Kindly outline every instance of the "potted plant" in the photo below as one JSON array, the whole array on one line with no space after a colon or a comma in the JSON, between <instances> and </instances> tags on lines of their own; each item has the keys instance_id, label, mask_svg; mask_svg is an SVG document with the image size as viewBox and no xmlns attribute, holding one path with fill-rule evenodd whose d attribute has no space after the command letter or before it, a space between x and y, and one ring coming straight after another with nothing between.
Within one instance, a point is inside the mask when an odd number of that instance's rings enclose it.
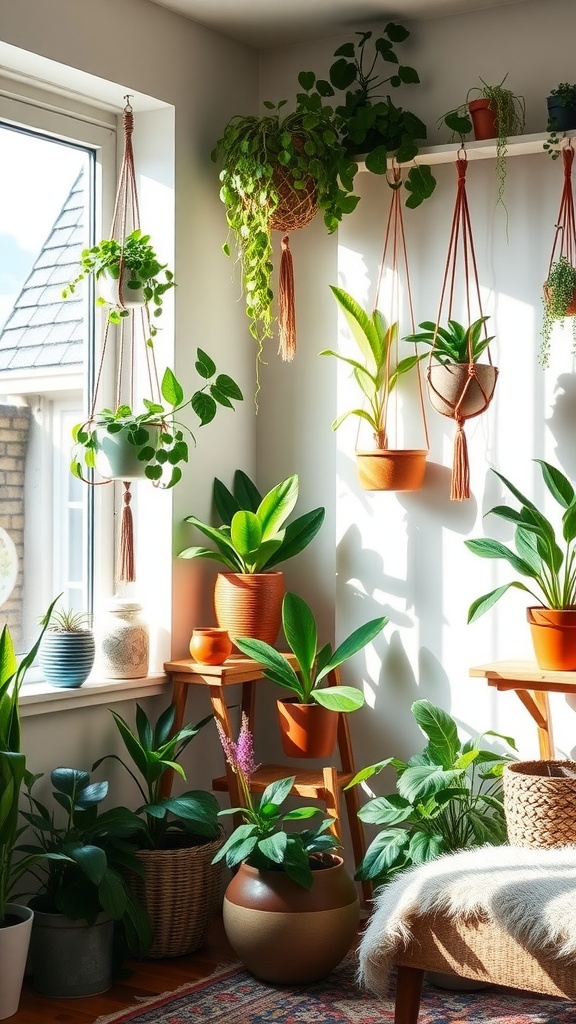
<instances>
[{"instance_id":1,"label":"potted plant","mask_svg":"<svg viewBox=\"0 0 576 1024\"><path fill-rule=\"evenodd\" d=\"M454 417L455 409L464 418L475 416L484 410L493 396L498 373L498 369L491 364L481 364L479 360L495 336L487 336L486 324L489 316L481 316L467 327L452 319L444 326L428 320L419 324L420 331L405 337L405 341L430 345L431 351L427 373L430 400L434 408L443 415ZM474 363L474 374L469 374L469 367Z\"/></svg>"},{"instance_id":2,"label":"potted plant","mask_svg":"<svg viewBox=\"0 0 576 1024\"><path fill-rule=\"evenodd\" d=\"M473 129L476 140L496 139L496 171L499 183L497 203L503 203L506 177L506 158L509 138L523 133L525 125L525 100L503 85L507 77L507 73L498 85L490 85L480 78L481 85L468 90L465 102L447 113L441 119L451 131L463 140Z\"/></svg>"},{"instance_id":3,"label":"potted plant","mask_svg":"<svg viewBox=\"0 0 576 1024\"><path fill-rule=\"evenodd\" d=\"M109 306L108 321L118 324L135 307L150 304L155 319L162 315L164 293L175 286L174 276L165 263L161 262L150 240L150 235L145 234L138 228L127 234L123 243L115 239L103 239L94 246L81 251L80 272L63 290L62 297L66 298L75 292L76 286L87 277L93 277L102 287L103 293L97 299L98 304ZM150 337L154 338L158 329L150 323Z\"/></svg>"},{"instance_id":4,"label":"potted plant","mask_svg":"<svg viewBox=\"0 0 576 1024\"><path fill-rule=\"evenodd\" d=\"M67 688L76 688L81 686L88 677L93 667L95 655L95 644L90 614L62 608L53 610L45 630L39 650L39 663L46 680L53 686Z\"/></svg>"},{"instance_id":5,"label":"potted plant","mask_svg":"<svg viewBox=\"0 0 576 1024\"><path fill-rule=\"evenodd\" d=\"M414 449L392 449L389 444L387 424L390 398L401 376L414 368L422 357L416 354L394 361L392 354L398 340L398 323L388 325L382 313L377 309L368 314L352 296L341 288L330 286L359 349L359 359L350 358L330 349L321 351L320 355L332 355L352 368L354 378L367 405L349 410L338 417L331 426L335 431L350 415L368 423L373 435L374 450L356 450L356 461L359 478L363 488L371 490L415 490L422 485L425 471L427 451Z\"/></svg>"},{"instance_id":6,"label":"potted plant","mask_svg":"<svg viewBox=\"0 0 576 1024\"><path fill-rule=\"evenodd\" d=\"M551 336L555 322L561 321L563 326L566 317L572 317L572 325L573 351L576 352L576 268L566 255L560 255L551 263L543 290L543 315L541 333L541 343L539 353L539 361L542 367L547 367L549 363Z\"/></svg>"},{"instance_id":7,"label":"potted plant","mask_svg":"<svg viewBox=\"0 0 576 1024\"><path fill-rule=\"evenodd\" d=\"M216 549L197 546L186 548L178 554L183 558L206 558L223 564L231 571L217 575L214 593L214 604L218 626L227 630L232 640L239 636L250 636L271 643L276 641L281 624L282 602L285 590L283 572L273 568L302 551L318 533L324 519L324 508L319 507L287 523L297 501L299 490L298 475L290 476L275 486L263 497L245 472L236 471L232 492L217 478L214 484L215 505L222 521L220 527L212 527L191 515L184 518L215 544Z\"/></svg>"},{"instance_id":8,"label":"potted plant","mask_svg":"<svg viewBox=\"0 0 576 1024\"><path fill-rule=\"evenodd\" d=\"M150 923L142 906L133 898L124 876L125 869L139 870L133 848L127 840L135 827L135 813L123 807L116 807L99 813L99 806L108 794L108 782L92 783L88 772L61 766L50 773L55 808L50 809L34 795L34 788L41 776L30 778L27 788L29 809L21 814L31 827L33 840L18 847L33 863L32 873L40 884L30 903L34 911L31 945L32 986L43 995L73 997L99 993L111 987L115 921L122 929L122 940L133 955L143 955L151 941Z\"/></svg>"},{"instance_id":9,"label":"potted plant","mask_svg":"<svg viewBox=\"0 0 576 1024\"><path fill-rule=\"evenodd\" d=\"M355 937L360 916L358 896L353 882L345 869L342 857L335 852L341 845L334 835L326 833L334 821L325 817L317 828L295 830L294 824L323 813L319 807L297 807L287 811L282 808L294 784L294 777L277 780L268 786L257 802L250 790L250 779L256 769L252 736L243 713L239 737L236 744L218 728L225 755L238 780L244 806L224 810L219 813L241 815L243 821L232 833L216 857L236 871L225 892L223 914L225 931L234 951L248 969L260 979L275 984L303 984L325 977L346 955Z\"/></svg>"},{"instance_id":10,"label":"potted plant","mask_svg":"<svg viewBox=\"0 0 576 1024\"><path fill-rule=\"evenodd\" d=\"M400 64L394 46L405 41L411 33L402 25L389 22L376 38L371 30L355 32L356 39L343 44L333 53L337 59L329 68L329 80L317 79L313 72L302 72L297 80L305 92L297 95L298 103L312 110L326 98L336 97L334 120L338 133L347 153L356 158L356 154L364 156L366 170L385 175L391 156L399 163L412 163L418 153L419 143L427 137L426 125L413 113L394 104L387 89L421 82L415 68ZM414 209L432 194L436 183L428 164L410 167L405 183L408 194L406 206Z\"/></svg>"},{"instance_id":11,"label":"potted plant","mask_svg":"<svg viewBox=\"0 0 576 1024\"><path fill-rule=\"evenodd\" d=\"M546 98L548 117L546 130L548 134L548 138L544 143L543 147L554 160L560 155L560 142L559 133L568 131L576 128L576 85L561 82L556 88L551 89L549 96Z\"/></svg>"},{"instance_id":12,"label":"potted plant","mask_svg":"<svg viewBox=\"0 0 576 1024\"><path fill-rule=\"evenodd\" d=\"M0 803L0 1020L14 1015L18 1010L32 927L33 913L30 908L11 901L16 885L29 867L26 858L15 859L14 853L21 831L19 824L19 800L26 773L26 758L22 751L19 710L19 695L26 673L36 658L41 640L56 600L48 608L40 634L30 651L18 660L9 627L5 624L0 635L0 792L2 796Z\"/></svg>"},{"instance_id":13,"label":"potted plant","mask_svg":"<svg viewBox=\"0 0 576 1024\"><path fill-rule=\"evenodd\" d=\"M188 462L189 447L186 435L195 443L193 431L179 420L178 415L190 405L198 417L202 427L212 421L219 405L233 409L232 401L244 398L237 384L227 374L218 374L213 360L202 350L197 349L196 370L205 382L190 398L185 398L183 389L170 368L166 368L161 385L161 395L166 405L144 398L144 412L136 412L128 405L122 404L115 410L105 408L72 429L75 448L70 468L73 475L85 481L85 470L97 470L104 479L128 481L142 478L150 480L156 486L171 488L182 478L181 464Z\"/></svg>"},{"instance_id":14,"label":"potted plant","mask_svg":"<svg viewBox=\"0 0 576 1024\"><path fill-rule=\"evenodd\" d=\"M389 757L358 772L348 787L363 783L389 766L396 770L396 793L372 799L359 810L359 816L365 823L382 827L371 843L355 874L358 880L372 880L379 886L389 881L398 872L447 853L485 844L499 845L506 842L506 825L503 803L502 777L505 764L514 759L514 755L484 748L481 743L485 735L503 740L513 751L517 749L512 739L490 731L465 741L460 738L455 720L446 712L425 699L412 703L411 711L417 724L427 739L425 749L405 762L395 757Z\"/></svg>"},{"instance_id":15,"label":"potted plant","mask_svg":"<svg viewBox=\"0 0 576 1024\"><path fill-rule=\"evenodd\" d=\"M295 668L277 651L267 643L248 637L236 637L236 645L242 653L262 664L264 676L295 694L295 699L277 701L284 754L294 757L326 758L331 756L335 747L339 712L352 712L364 704L364 695L358 688L340 685L325 686L326 682L339 666L361 650L380 633L389 620L386 616L376 618L359 627L333 651L329 642L318 649L318 631L312 611L303 599L292 593L286 593L282 605L282 622L288 645L295 658Z\"/></svg>"},{"instance_id":16,"label":"potted plant","mask_svg":"<svg viewBox=\"0 0 576 1024\"><path fill-rule=\"evenodd\" d=\"M137 846L136 855L140 870L129 875L129 884L133 893L146 909L152 921L153 939L147 955L154 958L180 956L194 951L204 943L210 922L220 905L221 867L211 867L212 859L225 838L217 819L219 806L213 794L200 790L190 790L175 796L163 796L163 788L168 773L176 772L184 782L187 778L179 759L191 741L213 716L208 716L195 725L188 724L174 732L175 708L171 703L153 724L141 706L137 705L134 731L117 712L111 712L129 757L128 761L111 754L98 758L93 767L94 771L107 759L118 760L134 781L142 802L136 809L130 839Z\"/></svg>"},{"instance_id":17,"label":"potted plant","mask_svg":"<svg viewBox=\"0 0 576 1024\"><path fill-rule=\"evenodd\" d=\"M555 670L576 670L576 571L574 542L576 538L576 497L573 485L560 470L543 460L537 459L546 488L561 510L561 539L557 538L554 526L529 498L525 497L510 481L496 470L491 469L521 505L519 511L506 505L498 505L486 512L515 525L514 551L499 541L487 538L465 540L466 547L479 557L502 559L508 562L516 572L532 581L530 587L518 579L500 586L472 602L468 612L468 623L474 622L487 611L512 587L525 591L539 603L526 609L537 662L540 668Z\"/></svg>"}]
</instances>

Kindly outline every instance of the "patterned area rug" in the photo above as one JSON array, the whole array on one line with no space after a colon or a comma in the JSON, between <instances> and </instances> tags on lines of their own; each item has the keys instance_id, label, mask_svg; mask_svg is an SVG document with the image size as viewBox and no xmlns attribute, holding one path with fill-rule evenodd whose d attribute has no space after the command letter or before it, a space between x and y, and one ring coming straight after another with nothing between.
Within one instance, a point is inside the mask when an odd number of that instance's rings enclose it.
<instances>
[{"instance_id":1,"label":"patterned area rug","mask_svg":"<svg viewBox=\"0 0 576 1024\"><path fill-rule=\"evenodd\" d=\"M355 981L355 960L351 956L325 980L302 987L274 986L260 982L242 968L232 968L203 981L185 986L172 993L166 993L136 1007L99 1020L94 1024L212 1024L392 1024L394 1017L393 997L383 1001L359 990ZM419 1024L575 1024L576 1008L575 1003L498 988L466 993L458 993L437 988L425 982Z\"/></svg>"}]
</instances>

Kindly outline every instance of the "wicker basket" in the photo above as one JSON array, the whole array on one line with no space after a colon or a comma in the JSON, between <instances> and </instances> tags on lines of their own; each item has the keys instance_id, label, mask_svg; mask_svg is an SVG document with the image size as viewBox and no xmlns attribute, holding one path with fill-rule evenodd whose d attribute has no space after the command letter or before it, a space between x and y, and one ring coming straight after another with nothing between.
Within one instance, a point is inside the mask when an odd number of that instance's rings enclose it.
<instances>
[{"instance_id":1,"label":"wicker basket","mask_svg":"<svg viewBox=\"0 0 576 1024\"><path fill-rule=\"evenodd\" d=\"M178 847L162 850L142 850L135 853L144 870L144 877L131 874L128 882L133 895L144 905L152 920L154 939L147 956L152 958L175 957L193 952L204 943L210 923L221 905L223 897L222 887L223 863L212 865L212 859L224 842L225 836L223 828L218 838L199 845ZM181 837L175 834L176 843Z\"/></svg>"},{"instance_id":2,"label":"wicker basket","mask_svg":"<svg viewBox=\"0 0 576 1024\"><path fill-rule=\"evenodd\" d=\"M576 842L576 761L562 760L541 760L512 763L505 766L503 777L504 806L510 845L523 847L542 848L559 847Z\"/></svg>"}]
</instances>

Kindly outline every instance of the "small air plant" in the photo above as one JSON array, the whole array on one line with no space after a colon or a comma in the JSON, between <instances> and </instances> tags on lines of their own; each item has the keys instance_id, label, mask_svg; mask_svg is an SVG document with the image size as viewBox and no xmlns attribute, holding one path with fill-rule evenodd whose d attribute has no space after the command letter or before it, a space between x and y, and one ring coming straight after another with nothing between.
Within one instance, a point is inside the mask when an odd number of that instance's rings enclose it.
<instances>
[{"instance_id":1,"label":"small air plant","mask_svg":"<svg viewBox=\"0 0 576 1024\"><path fill-rule=\"evenodd\" d=\"M92 614L84 612L77 612L70 608L54 610L46 624L48 632L76 633L84 631L91 628L92 620ZM44 625L44 618L40 621Z\"/></svg>"}]
</instances>

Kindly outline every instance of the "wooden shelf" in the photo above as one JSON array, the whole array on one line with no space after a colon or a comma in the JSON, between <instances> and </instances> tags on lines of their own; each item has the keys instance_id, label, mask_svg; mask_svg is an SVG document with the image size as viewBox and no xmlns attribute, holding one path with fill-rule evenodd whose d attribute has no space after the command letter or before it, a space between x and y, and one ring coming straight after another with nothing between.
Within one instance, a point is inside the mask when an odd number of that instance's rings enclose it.
<instances>
[{"instance_id":1,"label":"wooden shelf","mask_svg":"<svg viewBox=\"0 0 576 1024\"><path fill-rule=\"evenodd\" d=\"M458 152L462 147L459 142L437 146L421 148L415 160L399 166L409 166L421 164L435 165L454 162ZM506 149L506 157L522 156L539 153L546 155L542 145L548 137L548 132L513 137L509 138ZM469 161L483 159L495 159L497 155L497 145L495 139L465 142L463 146ZM566 139L575 137L576 131L572 130L563 134ZM359 161L358 166L361 171L367 170L364 161Z\"/></svg>"}]
</instances>

